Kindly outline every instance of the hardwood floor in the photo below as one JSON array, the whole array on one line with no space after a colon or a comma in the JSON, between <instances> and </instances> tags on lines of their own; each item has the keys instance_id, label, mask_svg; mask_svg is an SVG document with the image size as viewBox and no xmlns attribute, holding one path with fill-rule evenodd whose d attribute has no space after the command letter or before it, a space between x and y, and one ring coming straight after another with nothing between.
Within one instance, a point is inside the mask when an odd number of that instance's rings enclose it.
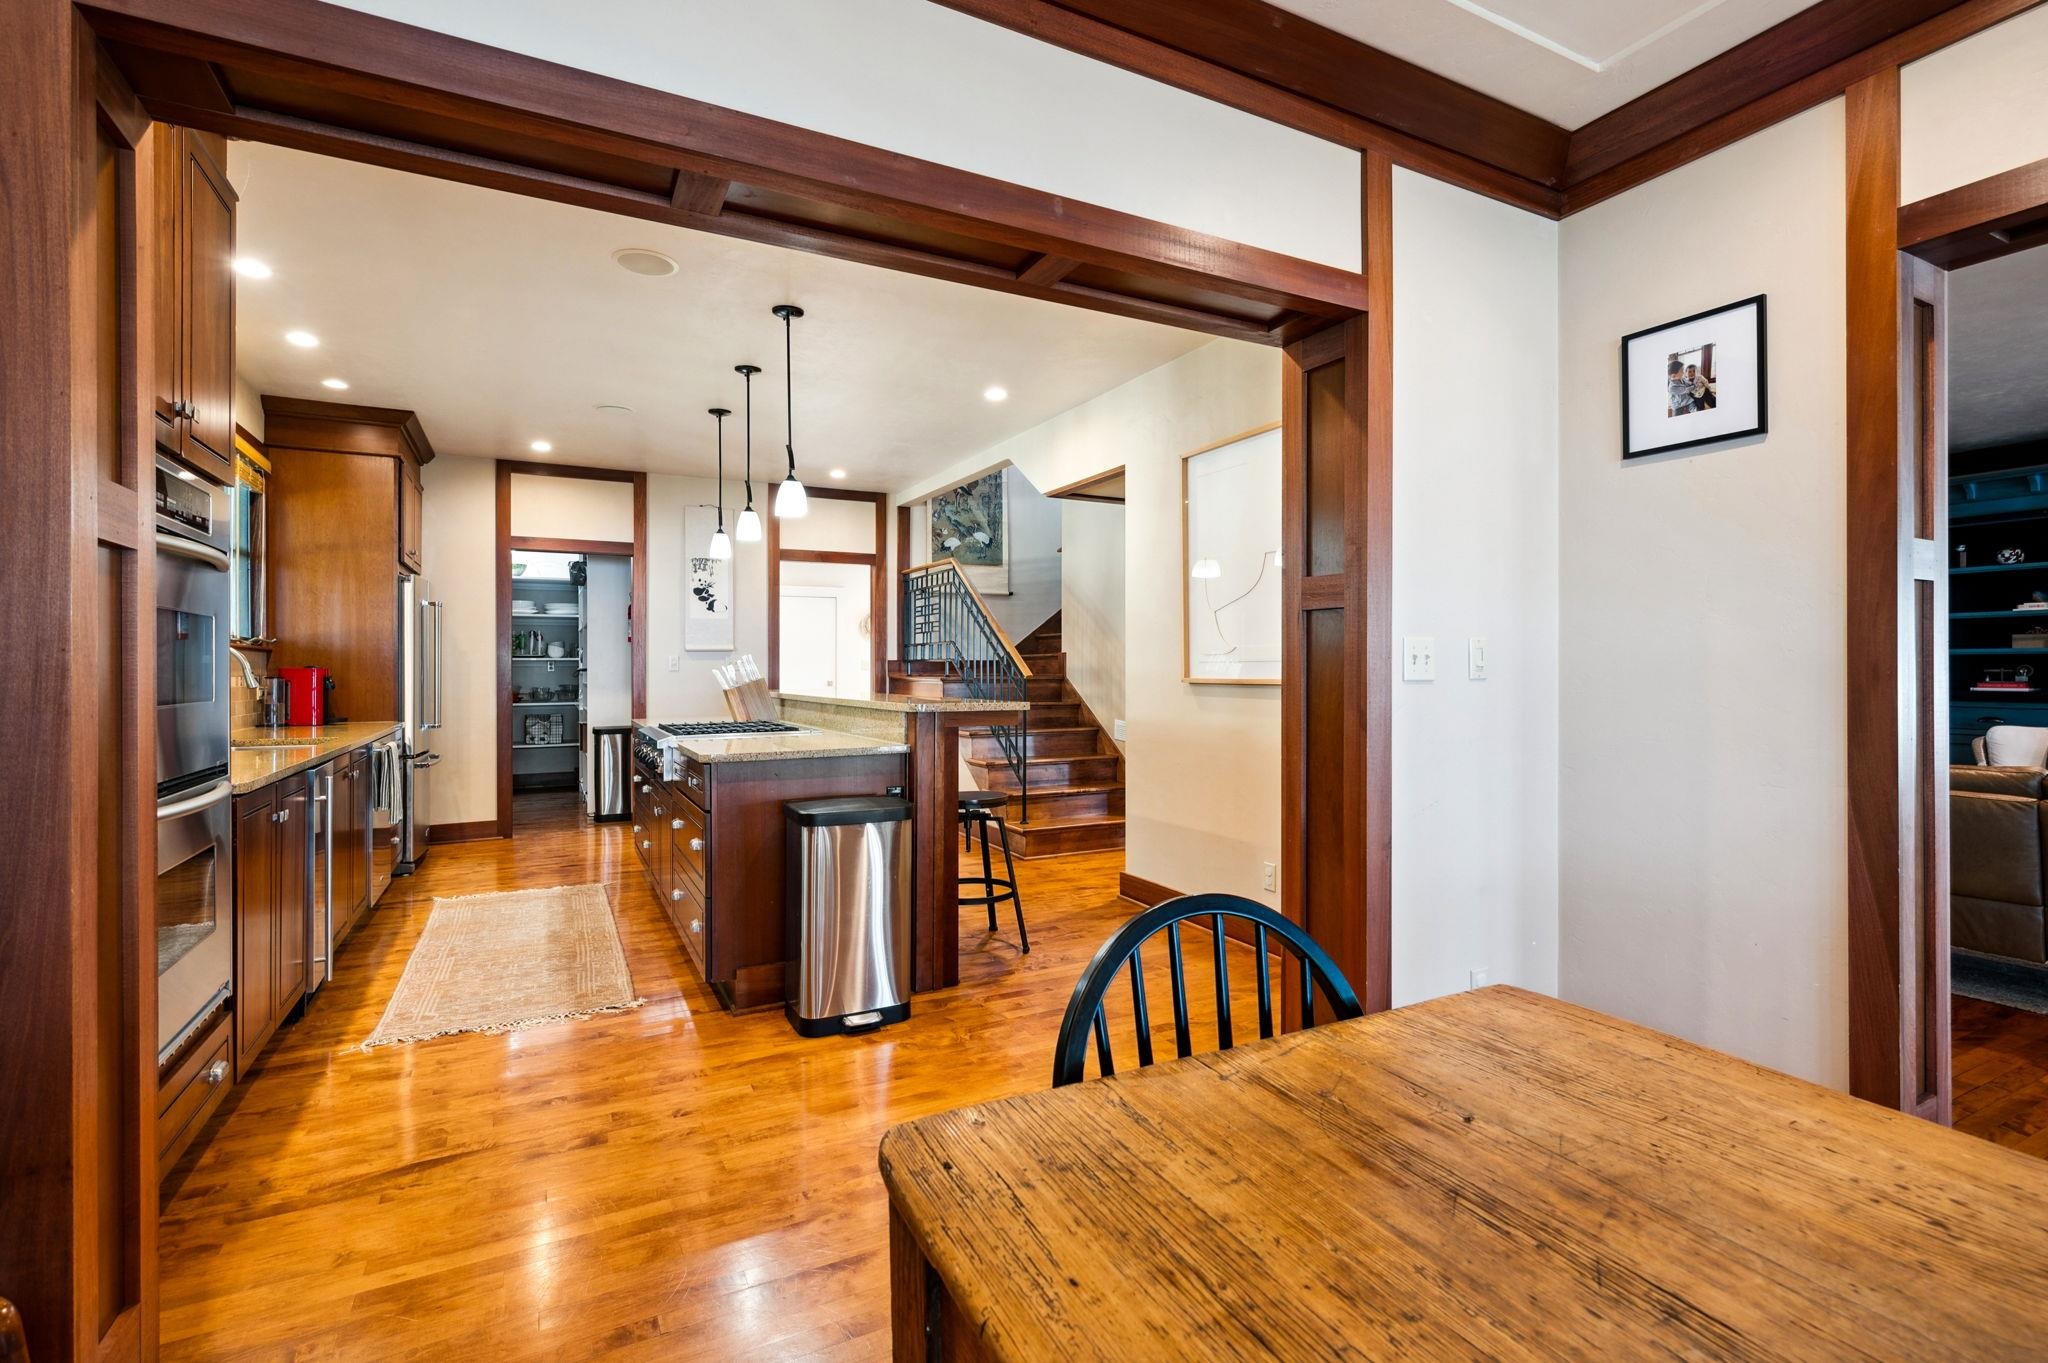
<instances>
[{"instance_id":1,"label":"hardwood floor","mask_svg":"<svg viewBox=\"0 0 2048 1363\"><path fill-rule=\"evenodd\" d=\"M959 988L917 998L910 1022L866 1038L800 1041L777 1012L725 1015L691 970L652 899L620 825L589 826L568 797L522 797L517 839L439 846L421 874L397 881L341 952L336 978L236 1089L195 1160L172 1175L161 1231L164 1360L227 1360L881 1359L889 1356L886 1201L875 1163L879 1136L897 1121L1047 1085L1056 1024L1083 963L1134 906L1115 897L1120 851L1020 864L1033 952L1020 958L1010 926L991 938L970 912ZM437 895L590 881L607 886L643 1009L504 1035L463 1035L362 1053ZM1205 936L1190 936L1190 979L1206 980Z\"/></svg>"},{"instance_id":2,"label":"hardwood floor","mask_svg":"<svg viewBox=\"0 0 2048 1363\"><path fill-rule=\"evenodd\" d=\"M2048 1158L2048 1016L1956 995L1952 998L1953 1110L1955 1128L2029 1154Z\"/></svg>"}]
</instances>

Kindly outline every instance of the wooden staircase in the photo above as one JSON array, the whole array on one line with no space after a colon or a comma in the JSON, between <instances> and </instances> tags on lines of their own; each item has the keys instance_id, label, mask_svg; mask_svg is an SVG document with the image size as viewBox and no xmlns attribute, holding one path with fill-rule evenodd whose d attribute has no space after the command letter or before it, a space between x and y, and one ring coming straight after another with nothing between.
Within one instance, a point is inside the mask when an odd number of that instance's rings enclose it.
<instances>
[{"instance_id":1,"label":"wooden staircase","mask_svg":"<svg viewBox=\"0 0 2048 1363\"><path fill-rule=\"evenodd\" d=\"M1016 646L1030 670L1026 758L1029 786L1024 818L1018 818L1018 777L989 726L962 729L963 757L979 788L1011 792L1010 830L1014 855L1031 858L1119 848L1124 845L1125 790L1121 754L1067 680L1058 614ZM889 682L892 695L963 695L964 685L943 679L930 664L892 664Z\"/></svg>"}]
</instances>

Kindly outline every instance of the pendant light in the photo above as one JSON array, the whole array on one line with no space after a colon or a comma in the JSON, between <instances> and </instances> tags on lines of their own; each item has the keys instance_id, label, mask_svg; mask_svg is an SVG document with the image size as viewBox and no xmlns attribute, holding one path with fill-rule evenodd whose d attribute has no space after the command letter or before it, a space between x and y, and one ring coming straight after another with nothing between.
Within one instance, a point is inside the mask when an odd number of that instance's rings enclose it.
<instances>
[{"instance_id":1,"label":"pendant light","mask_svg":"<svg viewBox=\"0 0 2048 1363\"><path fill-rule=\"evenodd\" d=\"M785 322L786 445L787 469L785 478L779 486L774 503L774 513L778 519L795 519L805 517L808 509L807 493L795 474L793 446L793 381L790 373L792 320L804 315L802 308L789 304L774 306L771 311Z\"/></svg>"},{"instance_id":2,"label":"pendant light","mask_svg":"<svg viewBox=\"0 0 2048 1363\"><path fill-rule=\"evenodd\" d=\"M718 436L717 443L717 527L706 552L707 557L713 560L730 560L733 556L732 544L723 523L723 421L730 413L729 409L714 407L708 411L716 420Z\"/></svg>"},{"instance_id":3,"label":"pendant light","mask_svg":"<svg viewBox=\"0 0 2048 1363\"><path fill-rule=\"evenodd\" d=\"M746 382L746 420L745 491L745 504L736 521L735 534L738 541L750 543L761 541L763 534L761 520L752 503L751 464L751 378L762 370L757 365L741 364L734 367Z\"/></svg>"}]
</instances>

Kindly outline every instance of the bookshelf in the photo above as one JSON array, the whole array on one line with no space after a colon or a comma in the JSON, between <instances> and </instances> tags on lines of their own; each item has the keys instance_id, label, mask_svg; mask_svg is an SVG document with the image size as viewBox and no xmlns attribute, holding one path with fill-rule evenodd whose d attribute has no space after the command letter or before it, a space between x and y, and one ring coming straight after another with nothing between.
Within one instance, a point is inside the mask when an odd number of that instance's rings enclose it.
<instances>
[{"instance_id":1,"label":"bookshelf","mask_svg":"<svg viewBox=\"0 0 2048 1363\"><path fill-rule=\"evenodd\" d=\"M1951 761L1972 762L1971 742L1995 723L2048 726L2048 610L2025 609L2037 596L2048 603L2048 464L1958 474L1949 480L1949 641ZM2001 552L2020 556L2017 562L2000 562ZM2020 690L2021 669L2032 669ZM2041 647L2030 646L2037 631Z\"/></svg>"}]
</instances>

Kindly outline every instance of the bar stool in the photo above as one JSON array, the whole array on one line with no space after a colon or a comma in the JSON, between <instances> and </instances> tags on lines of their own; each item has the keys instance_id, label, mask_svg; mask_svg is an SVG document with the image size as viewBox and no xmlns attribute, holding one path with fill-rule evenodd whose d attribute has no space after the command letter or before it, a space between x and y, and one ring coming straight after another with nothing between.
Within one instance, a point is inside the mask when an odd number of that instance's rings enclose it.
<instances>
[{"instance_id":1,"label":"bar stool","mask_svg":"<svg viewBox=\"0 0 2048 1363\"><path fill-rule=\"evenodd\" d=\"M990 932L997 931L996 904L1006 901L1013 903L1021 946L1020 954L1029 954L1029 945L1004 814L1009 799L1005 792L989 790L962 790L958 799L958 814L968 853L972 851L977 828L981 843L981 875L963 874L959 882L961 891L976 890L974 894L960 893L957 902L962 906L980 905L987 907ZM989 829L995 828L1005 864L1005 876L998 877L993 874Z\"/></svg>"}]
</instances>

